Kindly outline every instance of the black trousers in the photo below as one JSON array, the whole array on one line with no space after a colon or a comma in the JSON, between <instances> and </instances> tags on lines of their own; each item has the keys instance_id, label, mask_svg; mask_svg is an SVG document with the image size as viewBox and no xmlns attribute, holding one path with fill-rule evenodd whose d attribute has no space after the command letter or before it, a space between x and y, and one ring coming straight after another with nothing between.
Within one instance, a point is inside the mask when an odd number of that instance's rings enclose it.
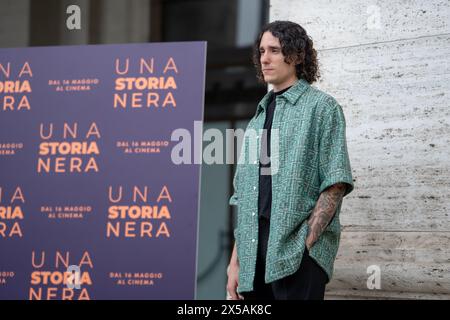
<instances>
[{"instance_id":1,"label":"black trousers","mask_svg":"<svg viewBox=\"0 0 450 320\"><path fill-rule=\"evenodd\" d=\"M258 250L253 291L241 293L245 300L324 300L325 286L328 281L328 277L326 273L309 255L307 248L305 248L300 267L295 273L283 278L270 283L266 284L264 280L266 257L270 223L266 218L259 218L259 228Z\"/></svg>"}]
</instances>

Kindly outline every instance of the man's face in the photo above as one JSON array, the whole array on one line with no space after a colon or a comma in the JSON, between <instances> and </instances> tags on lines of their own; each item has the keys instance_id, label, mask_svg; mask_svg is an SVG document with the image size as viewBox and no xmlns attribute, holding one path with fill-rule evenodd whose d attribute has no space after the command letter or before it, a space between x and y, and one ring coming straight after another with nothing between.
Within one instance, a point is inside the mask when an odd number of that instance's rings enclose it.
<instances>
[{"instance_id":1,"label":"man's face","mask_svg":"<svg viewBox=\"0 0 450 320\"><path fill-rule=\"evenodd\" d=\"M288 65L285 61L285 57L282 52L280 43L278 38L274 37L270 31L266 31L262 36L259 48L260 52L260 60L262 72L264 77L264 81L274 86L275 91L281 90L293 84L297 79L295 65L294 63Z\"/></svg>"}]
</instances>

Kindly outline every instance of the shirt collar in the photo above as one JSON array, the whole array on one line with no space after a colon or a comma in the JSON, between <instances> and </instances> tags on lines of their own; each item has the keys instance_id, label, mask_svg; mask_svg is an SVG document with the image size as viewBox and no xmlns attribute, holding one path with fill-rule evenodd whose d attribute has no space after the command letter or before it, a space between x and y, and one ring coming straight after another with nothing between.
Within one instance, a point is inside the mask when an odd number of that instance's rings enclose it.
<instances>
[{"instance_id":1,"label":"shirt collar","mask_svg":"<svg viewBox=\"0 0 450 320\"><path fill-rule=\"evenodd\" d=\"M303 93L310 87L309 83L304 79L299 79L291 88L279 96L283 97L289 101L291 105L295 105L298 100ZM257 114L266 109L268 104L270 95L272 94L273 90L271 90L265 95L259 103L257 109Z\"/></svg>"}]
</instances>

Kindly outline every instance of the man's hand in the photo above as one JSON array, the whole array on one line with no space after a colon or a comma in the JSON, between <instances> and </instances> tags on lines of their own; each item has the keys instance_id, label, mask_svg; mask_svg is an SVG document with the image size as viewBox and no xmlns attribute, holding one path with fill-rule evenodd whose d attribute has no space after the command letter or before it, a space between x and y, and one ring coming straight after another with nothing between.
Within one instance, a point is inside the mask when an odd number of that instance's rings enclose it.
<instances>
[{"instance_id":1,"label":"man's hand","mask_svg":"<svg viewBox=\"0 0 450 320\"><path fill-rule=\"evenodd\" d=\"M309 228L308 233L306 240L306 246L309 251L310 249L319 238L332 219L335 213L338 206L342 200L344 194L346 190L346 185L342 183L338 183L328 188L321 193L314 209L308 221Z\"/></svg>"},{"instance_id":2,"label":"man's hand","mask_svg":"<svg viewBox=\"0 0 450 320\"><path fill-rule=\"evenodd\" d=\"M305 245L308 251L310 251L311 246L312 248L313 243L311 243L312 241L312 239L310 239L309 235L306 240L306 244Z\"/></svg>"},{"instance_id":3,"label":"man's hand","mask_svg":"<svg viewBox=\"0 0 450 320\"><path fill-rule=\"evenodd\" d=\"M244 298L240 295L237 292L239 273L239 260L238 262L236 243L234 245L232 254L229 265L227 269L227 273L228 279L226 288L227 292L227 301L230 297L231 299L232 300L239 300L239 299L243 300Z\"/></svg>"},{"instance_id":4,"label":"man's hand","mask_svg":"<svg viewBox=\"0 0 450 320\"><path fill-rule=\"evenodd\" d=\"M228 279L227 284L227 295L229 295L230 299L233 300L243 300L243 297L237 293L238 282L239 272L239 266L237 263L233 263L231 262L228 267L227 270Z\"/></svg>"}]
</instances>

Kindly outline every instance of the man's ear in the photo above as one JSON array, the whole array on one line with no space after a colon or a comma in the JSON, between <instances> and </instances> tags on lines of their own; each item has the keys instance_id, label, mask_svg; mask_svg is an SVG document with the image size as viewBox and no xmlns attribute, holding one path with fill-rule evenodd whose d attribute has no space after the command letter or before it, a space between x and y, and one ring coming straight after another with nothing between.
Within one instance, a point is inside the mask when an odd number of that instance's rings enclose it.
<instances>
[{"instance_id":1,"label":"man's ear","mask_svg":"<svg viewBox=\"0 0 450 320\"><path fill-rule=\"evenodd\" d=\"M302 63L304 59L301 56L293 57L292 56L287 59L287 60L289 64L294 64L295 66Z\"/></svg>"},{"instance_id":2,"label":"man's ear","mask_svg":"<svg viewBox=\"0 0 450 320\"><path fill-rule=\"evenodd\" d=\"M286 61L289 65L296 65L297 63L296 64L296 59L293 57L291 56L287 58Z\"/></svg>"},{"instance_id":3,"label":"man's ear","mask_svg":"<svg viewBox=\"0 0 450 320\"><path fill-rule=\"evenodd\" d=\"M296 61L295 59L295 63L296 65L301 64L304 62L304 54L300 56L297 56Z\"/></svg>"}]
</instances>

